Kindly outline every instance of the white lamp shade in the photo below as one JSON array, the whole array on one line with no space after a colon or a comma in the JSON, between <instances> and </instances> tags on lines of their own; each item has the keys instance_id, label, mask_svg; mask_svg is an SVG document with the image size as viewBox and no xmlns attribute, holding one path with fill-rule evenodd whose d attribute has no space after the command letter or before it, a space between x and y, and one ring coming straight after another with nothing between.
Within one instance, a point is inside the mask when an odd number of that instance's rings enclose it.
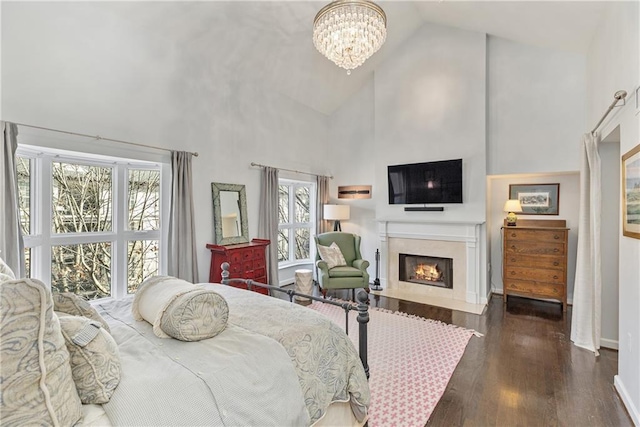
<instances>
[{"instance_id":1,"label":"white lamp shade","mask_svg":"<svg viewBox=\"0 0 640 427\"><path fill-rule=\"evenodd\" d=\"M336 205L326 204L323 211L325 220L348 220L350 216L350 205Z\"/></svg>"},{"instance_id":2,"label":"white lamp shade","mask_svg":"<svg viewBox=\"0 0 640 427\"><path fill-rule=\"evenodd\" d=\"M519 200L515 199L509 199L511 200L507 200L503 208L504 212L510 212L519 213L523 211L520 203Z\"/></svg>"}]
</instances>

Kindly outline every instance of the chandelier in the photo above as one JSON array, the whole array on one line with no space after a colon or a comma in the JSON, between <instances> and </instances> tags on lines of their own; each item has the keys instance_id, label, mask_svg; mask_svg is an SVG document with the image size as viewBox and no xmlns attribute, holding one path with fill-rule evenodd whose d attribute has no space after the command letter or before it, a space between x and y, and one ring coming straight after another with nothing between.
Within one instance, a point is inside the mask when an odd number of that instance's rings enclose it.
<instances>
[{"instance_id":1,"label":"chandelier","mask_svg":"<svg viewBox=\"0 0 640 427\"><path fill-rule=\"evenodd\" d=\"M313 41L317 50L338 66L347 70L347 74L362 64L380 48L386 39L386 16L384 10L370 0L338 0L332 2L321 9L317 14L314 20Z\"/></svg>"}]
</instances>

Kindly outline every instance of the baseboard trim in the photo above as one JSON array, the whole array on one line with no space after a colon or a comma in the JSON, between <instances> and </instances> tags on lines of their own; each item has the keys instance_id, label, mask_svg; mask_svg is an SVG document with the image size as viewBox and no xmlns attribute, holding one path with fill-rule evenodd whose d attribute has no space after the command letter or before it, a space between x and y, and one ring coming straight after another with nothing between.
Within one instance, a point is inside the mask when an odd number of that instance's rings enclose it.
<instances>
[{"instance_id":1,"label":"baseboard trim","mask_svg":"<svg viewBox=\"0 0 640 427\"><path fill-rule=\"evenodd\" d=\"M604 338L601 338L600 341L601 347L617 350L619 349L619 343L617 340L613 340Z\"/></svg>"},{"instance_id":2,"label":"baseboard trim","mask_svg":"<svg viewBox=\"0 0 640 427\"><path fill-rule=\"evenodd\" d=\"M634 404L629 395L619 375L614 375L614 386L633 422L636 427L640 426L640 413L637 408Z\"/></svg>"}]
</instances>

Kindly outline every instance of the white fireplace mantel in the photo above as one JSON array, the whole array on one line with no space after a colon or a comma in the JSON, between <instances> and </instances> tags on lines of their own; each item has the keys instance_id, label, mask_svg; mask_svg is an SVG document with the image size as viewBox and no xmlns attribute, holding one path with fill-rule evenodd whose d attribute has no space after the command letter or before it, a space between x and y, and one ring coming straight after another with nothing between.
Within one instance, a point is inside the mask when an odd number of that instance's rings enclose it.
<instances>
[{"instance_id":1,"label":"white fireplace mantel","mask_svg":"<svg viewBox=\"0 0 640 427\"><path fill-rule=\"evenodd\" d=\"M380 294L429 304L478 313L482 312L487 302L487 298L481 290L483 282L482 278L485 270L481 266L481 255L484 248L480 245L482 227L485 220L435 220L377 219L381 252L380 263L380 281L383 288ZM456 283L454 271L454 290L442 290L427 286L402 282L396 277L388 277L389 270L397 271L396 265L398 260L389 256L390 246L394 247L394 243L415 248L426 247L448 248L458 254L454 264L458 264L459 278ZM423 255L439 256L436 252Z\"/></svg>"}]
</instances>

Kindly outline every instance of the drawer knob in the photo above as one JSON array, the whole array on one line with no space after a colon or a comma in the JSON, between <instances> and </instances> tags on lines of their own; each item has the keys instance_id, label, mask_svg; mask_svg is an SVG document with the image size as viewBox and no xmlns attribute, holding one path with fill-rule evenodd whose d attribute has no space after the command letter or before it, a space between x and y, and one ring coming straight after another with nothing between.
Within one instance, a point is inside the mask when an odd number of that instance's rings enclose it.
<instances>
[{"instance_id":1,"label":"drawer knob","mask_svg":"<svg viewBox=\"0 0 640 427\"><path fill-rule=\"evenodd\" d=\"M558 235L554 235L554 239L556 239L556 240L560 238L560 236Z\"/></svg>"},{"instance_id":2,"label":"drawer knob","mask_svg":"<svg viewBox=\"0 0 640 427\"><path fill-rule=\"evenodd\" d=\"M558 263L557 261L553 263L554 266L558 266L559 265L559 261Z\"/></svg>"},{"instance_id":3,"label":"drawer knob","mask_svg":"<svg viewBox=\"0 0 640 427\"><path fill-rule=\"evenodd\" d=\"M553 276L554 279L558 279L558 276L556 275Z\"/></svg>"},{"instance_id":4,"label":"drawer knob","mask_svg":"<svg viewBox=\"0 0 640 427\"><path fill-rule=\"evenodd\" d=\"M554 248L554 252L559 252L559 249L558 248Z\"/></svg>"},{"instance_id":5,"label":"drawer knob","mask_svg":"<svg viewBox=\"0 0 640 427\"><path fill-rule=\"evenodd\" d=\"M516 233L512 233L511 236L512 237L516 237Z\"/></svg>"},{"instance_id":6,"label":"drawer knob","mask_svg":"<svg viewBox=\"0 0 640 427\"><path fill-rule=\"evenodd\" d=\"M510 273L511 275L515 275L517 273L515 271L511 271Z\"/></svg>"},{"instance_id":7,"label":"drawer knob","mask_svg":"<svg viewBox=\"0 0 640 427\"><path fill-rule=\"evenodd\" d=\"M511 249L515 249L514 250L517 248L515 247L517 246L513 245L512 244Z\"/></svg>"},{"instance_id":8,"label":"drawer knob","mask_svg":"<svg viewBox=\"0 0 640 427\"><path fill-rule=\"evenodd\" d=\"M511 261L512 262L516 262L516 259L515 258L511 258L510 262Z\"/></svg>"}]
</instances>

